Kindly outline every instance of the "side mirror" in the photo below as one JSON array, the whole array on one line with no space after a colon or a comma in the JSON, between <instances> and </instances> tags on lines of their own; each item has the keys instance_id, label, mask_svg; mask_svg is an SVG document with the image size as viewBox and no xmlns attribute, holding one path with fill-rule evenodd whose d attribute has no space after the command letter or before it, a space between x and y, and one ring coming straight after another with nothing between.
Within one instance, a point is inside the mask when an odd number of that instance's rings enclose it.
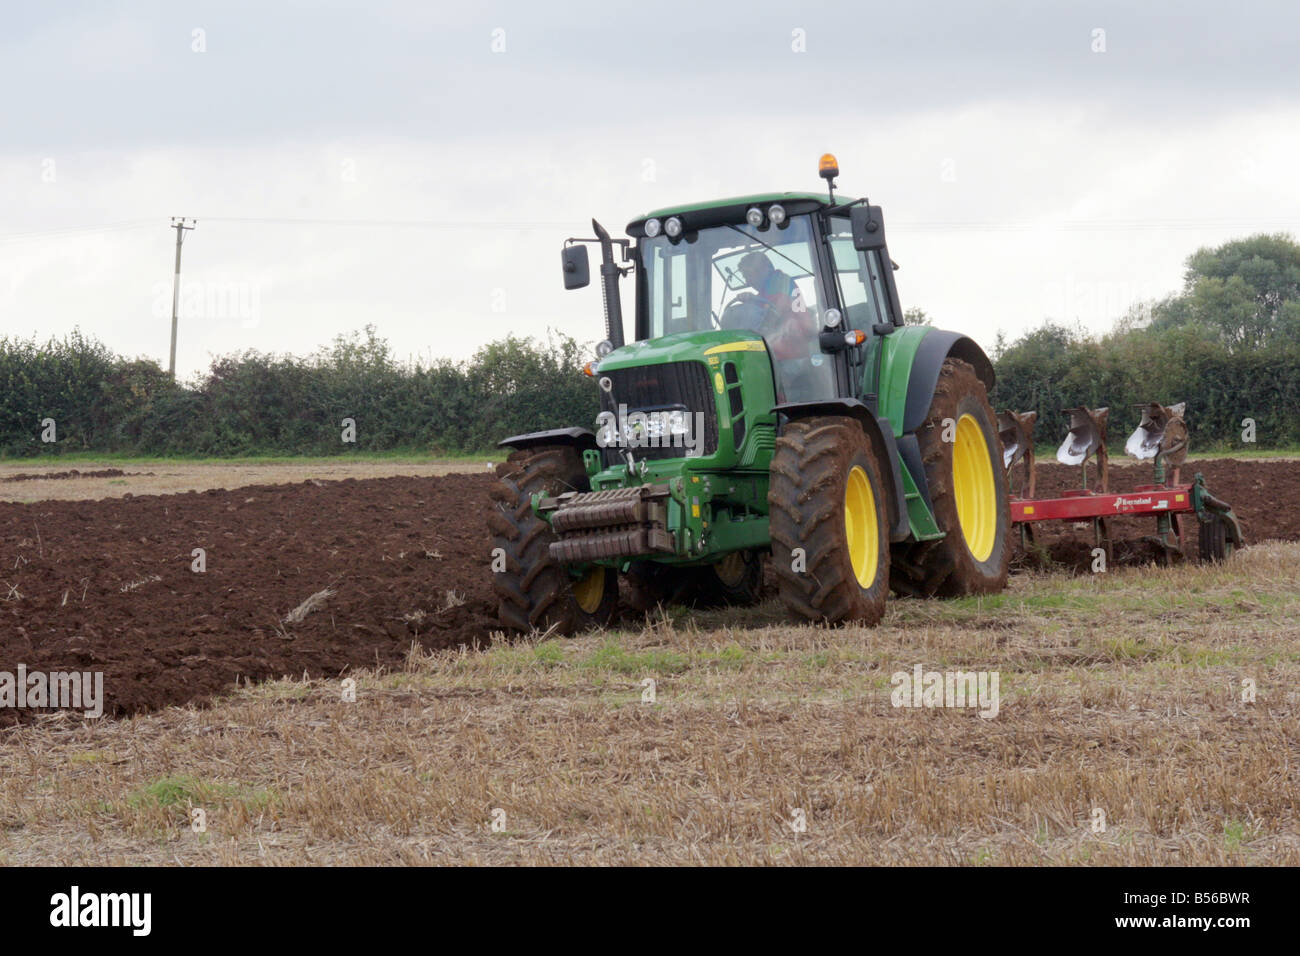
<instances>
[{"instance_id":1,"label":"side mirror","mask_svg":"<svg viewBox=\"0 0 1300 956\"><path fill-rule=\"evenodd\" d=\"M882 211L880 206L859 205L851 208L850 217L854 248L858 250L884 249L886 245Z\"/></svg>"},{"instance_id":2,"label":"side mirror","mask_svg":"<svg viewBox=\"0 0 1300 956\"><path fill-rule=\"evenodd\" d=\"M562 248L562 262L565 288L570 290L585 287L590 283L590 275L588 251L585 245L573 245Z\"/></svg>"}]
</instances>

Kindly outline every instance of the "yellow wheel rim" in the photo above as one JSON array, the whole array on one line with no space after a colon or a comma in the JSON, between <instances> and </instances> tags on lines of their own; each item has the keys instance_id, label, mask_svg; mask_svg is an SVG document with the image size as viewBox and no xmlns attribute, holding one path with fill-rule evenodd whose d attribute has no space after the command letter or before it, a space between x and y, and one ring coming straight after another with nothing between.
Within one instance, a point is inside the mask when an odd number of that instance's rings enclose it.
<instances>
[{"instance_id":1,"label":"yellow wheel rim","mask_svg":"<svg viewBox=\"0 0 1300 956\"><path fill-rule=\"evenodd\" d=\"M844 510L846 537L852 569L861 588L868 589L874 584L879 564L878 541L879 535L877 505L871 484L863 468L856 466L850 471L846 485Z\"/></svg>"},{"instance_id":2,"label":"yellow wheel rim","mask_svg":"<svg viewBox=\"0 0 1300 956\"><path fill-rule=\"evenodd\" d=\"M746 568L743 552L736 551L729 554L714 565L715 572L722 583L730 587L738 586L743 580Z\"/></svg>"},{"instance_id":3,"label":"yellow wheel rim","mask_svg":"<svg viewBox=\"0 0 1300 956\"><path fill-rule=\"evenodd\" d=\"M591 568L584 576L573 583L572 588L575 599L579 607L584 613L593 614L598 610L603 599L605 586L605 567L597 565Z\"/></svg>"},{"instance_id":4,"label":"yellow wheel rim","mask_svg":"<svg viewBox=\"0 0 1300 956\"><path fill-rule=\"evenodd\" d=\"M997 495L990 453L982 430L977 420L971 414L965 414L958 420L953 451L953 488L959 523L966 545L977 561L986 561L993 551L997 530Z\"/></svg>"}]
</instances>

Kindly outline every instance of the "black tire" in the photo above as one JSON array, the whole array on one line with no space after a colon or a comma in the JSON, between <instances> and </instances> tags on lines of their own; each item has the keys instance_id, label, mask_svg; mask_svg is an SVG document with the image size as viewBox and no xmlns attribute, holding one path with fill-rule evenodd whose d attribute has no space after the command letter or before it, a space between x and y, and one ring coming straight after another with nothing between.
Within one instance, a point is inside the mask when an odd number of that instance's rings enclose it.
<instances>
[{"instance_id":1,"label":"black tire","mask_svg":"<svg viewBox=\"0 0 1300 956\"><path fill-rule=\"evenodd\" d=\"M888 504L874 452L860 425L850 417L824 416L789 422L776 443L768 495L773 565L782 601L794 617L813 622L877 624L884 613L889 590ZM851 490L860 506L852 509L847 503ZM857 570L851 548L858 558ZM857 520L845 516L856 512Z\"/></svg>"},{"instance_id":2,"label":"black tire","mask_svg":"<svg viewBox=\"0 0 1300 956\"><path fill-rule=\"evenodd\" d=\"M1231 555L1233 547L1228 532L1228 522L1218 513L1211 513L1208 521L1199 523L1199 537L1198 544L1199 558L1202 563L1217 563L1225 560Z\"/></svg>"},{"instance_id":3,"label":"black tire","mask_svg":"<svg viewBox=\"0 0 1300 956\"><path fill-rule=\"evenodd\" d=\"M624 577L625 584L624 601L634 612L645 613L660 605L679 604L698 608L753 605L760 600L763 580L763 554L757 551L735 552L712 565L679 567L648 561L634 561Z\"/></svg>"},{"instance_id":4,"label":"black tire","mask_svg":"<svg viewBox=\"0 0 1300 956\"><path fill-rule=\"evenodd\" d=\"M760 601L763 579L763 561L761 552L750 550L729 553L720 560L702 568L690 568L694 578L686 603L698 607L750 606Z\"/></svg>"},{"instance_id":5,"label":"black tire","mask_svg":"<svg viewBox=\"0 0 1300 956\"><path fill-rule=\"evenodd\" d=\"M954 596L996 593L1006 586L1011 553L1009 496L995 414L987 398L985 386L969 363L951 358L944 361L927 417L916 431L936 520L945 537L935 541L895 545L891 584L896 593L918 596ZM971 516L971 537L983 558L973 551L960 517L953 463L960 443L965 462L977 460L979 439L988 455L993 494L982 494L979 501L961 510ZM952 439L945 441L945 431L956 425ZM963 421L968 417L978 426L975 430Z\"/></svg>"},{"instance_id":6,"label":"black tire","mask_svg":"<svg viewBox=\"0 0 1300 956\"><path fill-rule=\"evenodd\" d=\"M532 495L539 492L551 496L570 491L589 491L589 482L579 451L565 446L541 446L513 451L506 462L496 467L498 480L490 491L492 506L488 515L494 558L504 552L504 568L493 575L500 624L509 631L552 631L564 635L608 624L616 609L618 596L618 572L595 565L582 580L576 580L567 567L551 559L548 545L556 539L548 523L534 514L531 504Z\"/></svg>"},{"instance_id":7,"label":"black tire","mask_svg":"<svg viewBox=\"0 0 1300 956\"><path fill-rule=\"evenodd\" d=\"M654 610L658 607L676 603L683 585L681 569L656 562L643 560L632 562L623 579L625 586L623 593L624 601L633 612L643 614Z\"/></svg>"}]
</instances>

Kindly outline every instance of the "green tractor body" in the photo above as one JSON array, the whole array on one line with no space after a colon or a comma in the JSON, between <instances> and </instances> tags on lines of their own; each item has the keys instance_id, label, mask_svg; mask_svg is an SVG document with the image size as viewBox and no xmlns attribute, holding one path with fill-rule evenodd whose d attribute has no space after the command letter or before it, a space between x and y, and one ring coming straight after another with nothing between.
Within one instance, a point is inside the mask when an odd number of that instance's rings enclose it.
<instances>
[{"instance_id":1,"label":"green tractor body","mask_svg":"<svg viewBox=\"0 0 1300 956\"><path fill-rule=\"evenodd\" d=\"M977 344L961 334L904 324L879 206L835 200L831 194L764 194L657 210L628 224L628 240L612 240L596 222L596 240L571 240L563 254L566 287L589 282L585 241L599 243L607 336L588 370L597 384L602 409L594 430L574 427L509 438L501 444L514 449L495 490L492 531L507 560L497 575L503 625L519 629L554 627L567 631L609 620L622 578L637 609L671 599L743 603L757 599L763 558L770 554L782 597L797 618L875 623L888 591L923 594L985 592L1001 588L1006 579L1008 503L996 423L986 397L993 384L992 365ZM634 340L624 343L620 279L632 277Z\"/></svg>"}]
</instances>

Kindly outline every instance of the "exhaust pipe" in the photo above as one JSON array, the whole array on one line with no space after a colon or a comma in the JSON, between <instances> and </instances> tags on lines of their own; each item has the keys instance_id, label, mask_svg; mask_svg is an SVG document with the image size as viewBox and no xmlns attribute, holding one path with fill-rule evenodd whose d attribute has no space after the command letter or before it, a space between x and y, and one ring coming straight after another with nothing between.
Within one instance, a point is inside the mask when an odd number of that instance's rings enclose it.
<instances>
[{"instance_id":1,"label":"exhaust pipe","mask_svg":"<svg viewBox=\"0 0 1300 956\"><path fill-rule=\"evenodd\" d=\"M607 340L617 349L625 344L620 294L618 283L622 273L614 261L613 244L608 233L594 218L591 223L601 246L602 263L600 268L602 288L602 294Z\"/></svg>"}]
</instances>

